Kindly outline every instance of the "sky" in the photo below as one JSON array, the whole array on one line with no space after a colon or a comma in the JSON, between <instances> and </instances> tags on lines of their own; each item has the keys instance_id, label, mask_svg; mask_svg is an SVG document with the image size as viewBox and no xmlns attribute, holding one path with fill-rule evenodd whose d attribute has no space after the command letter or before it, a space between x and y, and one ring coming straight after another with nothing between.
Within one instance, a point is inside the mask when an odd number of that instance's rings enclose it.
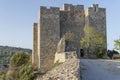
<instances>
[{"instance_id":1,"label":"sky","mask_svg":"<svg viewBox=\"0 0 120 80\"><path fill-rule=\"evenodd\" d=\"M32 49L32 26L34 22L37 22L38 18L38 11L40 6L46 6L51 7L49 6L61 7L64 3L73 4L75 5L80 4L84 5L85 8L89 7L92 4L99 4L100 7L106 8L106 12L107 30L107 43L108 49L113 49L114 47L114 40L119 38L120 36L120 0L0 0L0 45L9 46L20 47L24 48L28 48Z\"/></svg>"}]
</instances>

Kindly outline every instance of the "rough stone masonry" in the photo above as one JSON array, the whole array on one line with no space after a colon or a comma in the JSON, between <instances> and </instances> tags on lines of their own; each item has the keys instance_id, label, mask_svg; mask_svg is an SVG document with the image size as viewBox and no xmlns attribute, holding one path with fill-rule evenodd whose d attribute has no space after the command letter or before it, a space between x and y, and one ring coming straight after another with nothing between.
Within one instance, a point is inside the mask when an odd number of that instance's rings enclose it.
<instances>
[{"instance_id":1,"label":"rough stone masonry","mask_svg":"<svg viewBox=\"0 0 120 80\"><path fill-rule=\"evenodd\" d=\"M83 29L85 25L94 27L99 30L99 31L104 33L105 37L106 35L106 10L105 8L101 8L96 4L91 5L91 7L86 8L88 9L84 9L84 5L80 5L64 4L62 8L56 7L52 7L48 8L43 6L40 7L38 14L38 22L33 24L33 47L32 60L33 64L35 64L38 69L46 70L49 67L54 63L54 58L56 51L57 45L61 38L65 36L68 37L65 48L65 51L76 51L78 58L80 57L80 49L82 48L80 45L80 41L84 34ZM107 50L107 43L105 38L105 46Z\"/></svg>"}]
</instances>

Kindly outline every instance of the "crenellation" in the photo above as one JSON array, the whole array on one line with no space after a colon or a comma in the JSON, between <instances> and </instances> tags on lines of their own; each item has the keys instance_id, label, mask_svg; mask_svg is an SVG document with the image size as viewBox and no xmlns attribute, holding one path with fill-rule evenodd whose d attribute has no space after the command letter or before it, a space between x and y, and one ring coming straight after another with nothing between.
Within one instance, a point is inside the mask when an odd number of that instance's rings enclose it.
<instances>
[{"instance_id":1,"label":"crenellation","mask_svg":"<svg viewBox=\"0 0 120 80\"><path fill-rule=\"evenodd\" d=\"M74 11L79 11L84 10L84 5L74 5L73 8L74 6Z\"/></svg>"},{"instance_id":2,"label":"crenellation","mask_svg":"<svg viewBox=\"0 0 120 80\"><path fill-rule=\"evenodd\" d=\"M46 10L48 8L44 6L40 6L40 10L43 11L41 10Z\"/></svg>"},{"instance_id":3,"label":"crenellation","mask_svg":"<svg viewBox=\"0 0 120 80\"><path fill-rule=\"evenodd\" d=\"M84 10L84 5L76 5L68 4L64 4L63 7L62 6L60 10L63 11L69 11L73 12L74 11L79 11Z\"/></svg>"},{"instance_id":4,"label":"crenellation","mask_svg":"<svg viewBox=\"0 0 120 80\"><path fill-rule=\"evenodd\" d=\"M56 7L50 7L51 10L55 10L59 11L60 8Z\"/></svg>"},{"instance_id":5,"label":"crenellation","mask_svg":"<svg viewBox=\"0 0 120 80\"><path fill-rule=\"evenodd\" d=\"M34 28L37 27L38 23L33 23Z\"/></svg>"},{"instance_id":6,"label":"crenellation","mask_svg":"<svg viewBox=\"0 0 120 80\"><path fill-rule=\"evenodd\" d=\"M48 8L43 6L41 7L40 8L40 13L43 14L54 14L52 13L57 14L58 14L60 10L58 7L52 7Z\"/></svg>"},{"instance_id":7,"label":"crenellation","mask_svg":"<svg viewBox=\"0 0 120 80\"><path fill-rule=\"evenodd\" d=\"M99 5L97 4L92 4L91 7L97 7L98 9Z\"/></svg>"},{"instance_id":8,"label":"crenellation","mask_svg":"<svg viewBox=\"0 0 120 80\"><path fill-rule=\"evenodd\" d=\"M73 7L72 4L64 4L63 7L62 7L64 11L70 11L72 8Z\"/></svg>"}]
</instances>

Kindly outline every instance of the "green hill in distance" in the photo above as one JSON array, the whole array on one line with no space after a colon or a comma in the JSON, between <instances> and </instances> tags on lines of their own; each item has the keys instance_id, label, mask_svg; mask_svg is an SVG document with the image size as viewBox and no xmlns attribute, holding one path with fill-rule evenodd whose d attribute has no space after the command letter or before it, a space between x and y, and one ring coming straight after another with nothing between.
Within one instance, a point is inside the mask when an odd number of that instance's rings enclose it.
<instances>
[{"instance_id":1,"label":"green hill in distance","mask_svg":"<svg viewBox=\"0 0 120 80\"><path fill-rule=\"evenodd\" d=\"M30 49L22 48L18 47L4 46L0 46L0 65L8 65L11 57L12 55L19 51L23 51L29 54L32 54L32 50Z\"/></svg>"}]
</instances>

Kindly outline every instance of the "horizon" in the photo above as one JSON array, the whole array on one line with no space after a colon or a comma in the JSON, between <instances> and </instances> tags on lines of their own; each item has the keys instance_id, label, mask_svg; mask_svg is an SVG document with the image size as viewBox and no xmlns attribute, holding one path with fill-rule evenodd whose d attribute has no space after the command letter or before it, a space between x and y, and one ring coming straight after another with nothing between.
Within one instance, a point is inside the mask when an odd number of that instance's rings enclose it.
<instances>
[{"instance_id":1,"label":"horizon","mask_svg":"<svg viewBox=\"0 0 120 80\"><path fill-rule=\"evenodd\" d=\"M32 49L32 24L35 22L33 21L38 22L35 20L38 20L38 11L40 6L44 6L51 7L49 6L56 7L62 7L62 5L66 3L69 4L78 5L76 4L84 5L84 8L90 7L92 3L93 4L99 4L99 7L106 8L106 17L107 35L107 47L112 50L114 47L114 40L120 37L119 26L118 27L119 23L120 15L119 17L120 11L117 10L119 10L120 4L119 6L120 1L116 0L117 1L109 1L109 4L107 1L95 0L88 1L82 0L74 0L68 1L70 0L61 1L57 0L57 1L52 0L44 1L46 0L36 1L28 1L30 0L23 1L25 0L17 1L13 0L13 2L4 0L6 1L1 0L0 3L0 16L1 14L0 23L0 37L1 37L0 41L0 45L6 46L10 46L24 48ZM114 28L115 27L117 28Z\"/></svg>"}]
</instances>

